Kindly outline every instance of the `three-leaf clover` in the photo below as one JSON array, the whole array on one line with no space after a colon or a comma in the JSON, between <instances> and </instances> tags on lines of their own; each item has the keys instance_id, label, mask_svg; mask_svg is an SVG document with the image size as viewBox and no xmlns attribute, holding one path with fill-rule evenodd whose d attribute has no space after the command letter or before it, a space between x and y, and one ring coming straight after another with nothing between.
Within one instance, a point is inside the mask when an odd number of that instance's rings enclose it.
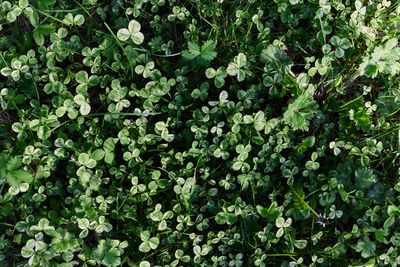
<instances>
[{"instance_id":1,"label":"three-leaf clover","mask_svg":"<svg viewBox=\"0 0 400 267\"><path fill-rule=\"evenodd\" d=\"M224 86L225 82L225 78L227 77L227 73L225 67L220 67L216 70L212 68L208 68L205 72L206 77L209 79L215 78L214 79L214 85L218 88L220 88Z\"/></svg>"},{"instance_id":2,"label":"three-leaf clover","mask_svg":"<svg viewBox=\"0 0 400 267\"><path fill-rule=\"evenodd\" d=\"M204 244L201 248L199 245L197 245L193 247L193 251L195 255L194 260L195 263L200 263L201 259L202 256L206 256L210 251L210 250L209 246L205 245Z\"/></svg>"},{"instance_id":3,"label":"three-leaf clover","mask_svg":"<svg viewBox=\"0 0 400 267\"><path fill-rule=\"evenodd\" d=\"M145 66L141 65L137 65L135 69L135 72L138 74L142 74L144 78L152 77L153 70L155 66L154 62L153 61L149 61Z\"/></svg>"},{"instance_id":4,"label":"three-leaf clover","mask_svg":"<svg viewBox=\"0 0 400 267\"><path fill-rule=\"evenodd\" d=\"M330 208L329 218L332 219L337 218L341 218L343 214L344 213L340 210L337 210L336 207L336 205L332 205Z\"/></svg>"},{"instance_id":5,"label":"three-leaf clover","mask_svg":"<svg viewBox=\"0 0 400 267\"><path fill-rule=\"evenodd\" d=\"M123 28L118 31L117 34L118 39L122 41L126 41L129 39L131 39L134 43L139 45L140 44L142 43L144 39L144 35L140 32L141 26L139 22L135 20L131 20L128 25L128 30L127 28Z\"/></svg>"},{"instance_id":6,"label":"three-leaf clover","mask_svg":"<svg viewBox=\"0 0 400 267\"><path fill-rule=\"evenodd\" d=\"M39 264L40 258L48 260L52 257L51 252L47 251L48 245L43 241L42 240L43 236L42 232L41 234L36 234L35 239L31 239L27 241L25 245L21 250L21 255L25 258L29 258L29 259L28 263L33 266L35 265L38 266Z\"/></svg>"},{"instance_id":7,"label":"three-leaf clover","mask_svg":"<svg viewBox=\"0 0 400 267\"><path fill-rule=\"evenodd\" d=\"M238 56L235 57L234 62L229 63L229 64L226 70L229 75L233 76L237 76L237 80L240 82L244 80L246 75L245 71L242 68L246 65L247 59L245 54L241 53L239 53Z\"/></svg>"},{"instance_id":8,"label":"three-leaf clover","mask_svg":"<svg viewBox=\"0 0 400 267\"><path fill-rule=\"evenodd\" d=\"M139 251L146 253L150 251L152 249L156 249L158 246L160 241L159 240L157 237L150 237L150 232L148 231L144 231L140 233L140 237L143 242L141 243L139 247Z\"/></svg>"},{"instance_id":9,"label":"three-leaf clover","mask_svg":"<svg viewBox=\"0 0 400 267\"><path fill-rule=\"evenodd\" d=\"M155 209L150 215L151 220L156 221L154 222L159 222L158 229L158 230L162 231L166 229L167 227L167 222L166 220L171 218L173 217L173 213L172 211L168 211L164 213L161 210L161 204L157 204L155 207Z\"/></svg>"},{"instance_id":10,"label":"three-leaf clover","mask_svg":"<svg viewBox=\"0 0 400 267\"><path fill-rule=\"evenodd\" d=\"M108 222L107 221L104 216L100 216L97 223L96 221L95 221L91 223L91 227L94 227L96 232L97 233L110 232L112 230L113 226Z\"/></svg>"},{"instance_id":11,"label":"three-leaf clover","mask_svg":"<svg viewBox=\"0 0 400 267\"><path fill-rule=\"evenodd\" d=\"M74 97L74 102L78 105L80 106L80 113L83 115L88 115L90 113L91 109L90 105L87 101L83 95L79 94Z\"/></svg>"},{"instance_id":12,"label":"three-leaf clover","mask_svg":"<svg viewBox=\"0 0 400 267\"><path fill-rule=\"evenodd\" d=\"M355 248L357 252L361 252L361 256L364 258L368 258L368 257L372 256L376 249L376 246L375 242L371 241L366 237L365 236L364 241L360 240L358 241L356 246Z\"/></svg>"},{"instance_id":13,"label":"three-leaf clover","mask_svg":"<svg viewBox=\"0 0 400 267\"><path fill-rule=\"evenodd\" d=\"M83 15L79 14L75 16L74 16L70 13L68 13L65 17L63 21L66 24L70 26L73 25L77 25L79 26L84 24L85 19Z\"/></svg>"},{"instance_id":14,"label":"three-leaf clover","mask_svg":"<svg viewBox=\"0 0 400 267\"><path fill-rule=\"evenodd\" d=\"M13 58L11 62L11 68L7 67L5 67L0 71L2 75L7 77L10 76L11 76L14 81L18 81L20 78L20 74L22 73L26 73L29 71L29 67L27 65L23 65L21 61L17 59Z\"/></svg>"},{"instance_id":15,"label":"three-leaf clover","mask_svg":"<svg viewBox=\"0 0 400 267\"><path fill-rule=\"evenodd\" d=\"M57 148L55 149L54 154L59 157L65 157L66 155L66 151L67 149L71 149L73 145L73 141L70 139L65 140L62 138L57 138L54 143Z\"/></svg>"},{"instance_id":16,"label":"three-leaf clover","mask_svg":"<svg viewBox=\"0 0 400 267\"><path fill-rule=\"evenodd\" d=\"M292 219L290 218L289 217L286 221L283 217L280 217L276 219L275 225L279 228L276 234L276 237L281 237L284 233L284 229L290 227L292 223Z\"/></svg>"},{"instance_id":17,"label":"three-leaf clover","mask_svg":"<svg viewBox=\"0 0 400 267\"><path fill-rule=\"evenodd\" d=\"M77 73L76 74L75 79L79 84L76 89L77 93L82 94L86 94L88 86L94 86L98 84L99 82L99 77L96 75L91 75L90 78L87 72L82 70Z\"/></svg>"},{"instance_id":18,"label":"three-leaf clover","mask_svg":"<svg viewBox=\"0 0 400 267\"><path fill-rule=\"evenodd\" d=\"M90 221L86 218L78 218L77 223L78 221L78 227L82 230L80 234L79 233L79 238L84 238L88 235L90 226Z\"/></svg>"},{"instance_id":19,"label":"three-leaf clover","mask_svg":"<svg viewBox=\"0 0 400 267\"><path fill-rule=\"evenodd\" d=\"M342 58L344 55L346 49L350 48L351 45L349 40L346 38L341 38L337 36L333 36L331 39L331 43L336 47L335 53L334 51L336 57L338 58Z\"/></svg>"},{"instance_id":20,"label":"three-leaf clover","mask_svg":"<svg viewBox=\"0 0 400 267\"><path fill-rule=\"evenodd\" d=\"M177 249L175 252L175 256L176 260L173 261L171 265L173 266L177 266L180 261L186 263L188 263L190 260L190 256L186 255L184 255L184 251L181 249Z\"/></svg>"},{"instance_id":21,"label":"three-leaf clover","mask_svg":"<svg viewBox=\"0 0 400 267\"><path fill-rule=\"evenodd\" d=\"M51 235L55 230L56 229L52 226L50 226L50 223L48 219L47 218L43 218L41 219L40 219L37 225L34 225L30 227L30 231L34 234L36 234L43 231L44 232L47 234Z\"/></svg>"},{"instance_id":22,"label":"three-leaf clover","mask_svg":"<svg viewBox=\"0 0 400 267\"><path fill-rule=\"evenodd\" d=\"M78 160L81 165L84 166L88 168L93 168L95 167L97 163L96 160L92 159L87 153L80 153L78 157Z\"/></svg>"}]
</instances>

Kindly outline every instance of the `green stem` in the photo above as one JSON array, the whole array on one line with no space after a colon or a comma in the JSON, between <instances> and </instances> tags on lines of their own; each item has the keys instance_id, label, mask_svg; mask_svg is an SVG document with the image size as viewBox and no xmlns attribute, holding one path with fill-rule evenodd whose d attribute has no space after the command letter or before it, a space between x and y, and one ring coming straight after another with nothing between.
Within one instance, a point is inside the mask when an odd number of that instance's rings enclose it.
<instances>
[{"instance_id":1,"label":"green stem","mask_svg":"<svg viewBox=\"0 0 400 267\"><path fill-rule=\"evenodd\" d=\"M320 217L316 211L306 202L304 200L292 186L290 186L290 188L294 194L299 200L300 201L306 206L310 209L311 212L318 218Z\"/></svg>"},{"instance_id":2,"label":"green stem","mask_svg":"<svg viewBox=\"0 0 400 267\"><path fill-rule=\"evenodd\" d=\"M109 26L105 21L104 24L118 44L122 50L128 61L130 67L132 78L134 74L134 72L133 67L128 55L125 49L122 45L117 37Z\"/></svg>"}]
</instances>

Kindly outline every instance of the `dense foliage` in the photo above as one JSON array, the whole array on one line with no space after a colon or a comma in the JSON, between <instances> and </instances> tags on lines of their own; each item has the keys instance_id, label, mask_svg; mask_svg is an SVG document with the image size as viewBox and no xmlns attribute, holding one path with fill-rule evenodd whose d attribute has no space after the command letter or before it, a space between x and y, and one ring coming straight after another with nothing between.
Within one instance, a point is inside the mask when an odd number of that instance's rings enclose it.
<instances>
[{"instance_id":1,"label":"dense foliage","mask_svg":"<svg viewBox=\"0 0 400 267\"><path fill-rule=\"evenodd\" d=\"M396 1L380 0L110 0L0 0L0 266L371 266L400 265L400 167L399 163L400 149L400 50L399 43L400 7Z\"/></svg>"}]
</instances>

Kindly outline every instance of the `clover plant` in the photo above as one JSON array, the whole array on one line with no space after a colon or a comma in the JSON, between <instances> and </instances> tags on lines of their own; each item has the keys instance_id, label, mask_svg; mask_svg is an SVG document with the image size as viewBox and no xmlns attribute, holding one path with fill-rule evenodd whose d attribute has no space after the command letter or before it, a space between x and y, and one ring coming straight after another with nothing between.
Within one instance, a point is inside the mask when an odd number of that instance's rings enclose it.
<instances>
[{"instance_id":1,"label":"clover plant","mask_svg":"<svg viewBox=\"0 0 400 267\"><path fill-rule=\"evenodd\" d=\"M386 0L355 1L335 0L266 0L218 1L170 0L104 1L2 0L0 8L0 266L141 266L398 266L400 262L400 162L400 91L399 2Z\"/></svg>"}]
</instances>

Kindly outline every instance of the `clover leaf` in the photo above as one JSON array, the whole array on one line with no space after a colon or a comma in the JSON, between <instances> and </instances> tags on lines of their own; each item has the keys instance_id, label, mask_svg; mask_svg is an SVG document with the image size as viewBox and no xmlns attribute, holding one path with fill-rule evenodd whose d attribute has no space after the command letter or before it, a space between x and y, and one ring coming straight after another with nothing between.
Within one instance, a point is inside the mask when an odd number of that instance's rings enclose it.
<instances>
[{"instance_id":1,"label":"clover leaf","mask_svg":"<svg viewBox=\"0 0 400 267\"><path fill-rule=\"evenodd\" d=\"M350 41L346 38L341 38L337 36L333 36L331 39L331 43L336 47L335 53L334 51L336 57L338 58L342 58L344 56L345 50L351 47Z\"/></svg>"},{"instance_id":2,"label":"clover leaf","mask_svg":"<svg viewBox=\"0 0 400 267\"><path fill-rule=\"evenodd\" d=\"M237 80L240 82L244 80L246 75L246 72L242 69L245 67L247 60L246 55L242 53L239 53L238 56L235 57L234 62L229 63L229 64L226 70L227 73L232 76L237 76Z\"/></svg>"},{"instance_id":3,"label":"clover leaf","mask_svg":"<svg viewBox=\"0 0 400 267\"><path fill-rule=\"evenodd\" d=\"M142 43L144 39L144 35L140 32L141 26L139 22L135 20L131 20L128 25L128 30L127 28L123 28L118 31L117 34L118 39L122 41L126 41L129 39L131 39L134 43L139 45L140 44Z\"/></svg>"},{"instance_id":4,"label":"clover leaf","mask_svg":"<svg viewBox=\"0 0 400 267\"><path fill-rule=\"evenodd\" d=\"M150 232L148 231L144 231L140 233L140 237L143 242L141 243L139 247L139 251L146 253L153 249L153 250L157 248L159 244L159 239L156 237L150 237Z\"/></svg>"},{"instance_id":5,"label":"clover leaf","mask_svg":"<svg viewBox=\"0 0 400 267\"><path fill-rule=\"evenodd\" d=\"M220 67L216 70L212 68L208 68L205 72L206 77L209 79L215 78L214 79L214 84L217 88L221 88L223 87L225 83L225 79L227 76L226 68L224 67Z\"/></svg>"},{"instance_id":6,"label":"clover leaf","mask_svg":"<svg viewBox=\"0 0 400 267\"><path fill-rule=\"evenodd\" d=\"M361 256L364 258L368 258L373 255L376 249L376 244L368 239L366 236L364 239L364 241L360 240L358 240L357 244L355 247L355 248L357 252L361 252Z\"/></svg>"}]
</instances>

